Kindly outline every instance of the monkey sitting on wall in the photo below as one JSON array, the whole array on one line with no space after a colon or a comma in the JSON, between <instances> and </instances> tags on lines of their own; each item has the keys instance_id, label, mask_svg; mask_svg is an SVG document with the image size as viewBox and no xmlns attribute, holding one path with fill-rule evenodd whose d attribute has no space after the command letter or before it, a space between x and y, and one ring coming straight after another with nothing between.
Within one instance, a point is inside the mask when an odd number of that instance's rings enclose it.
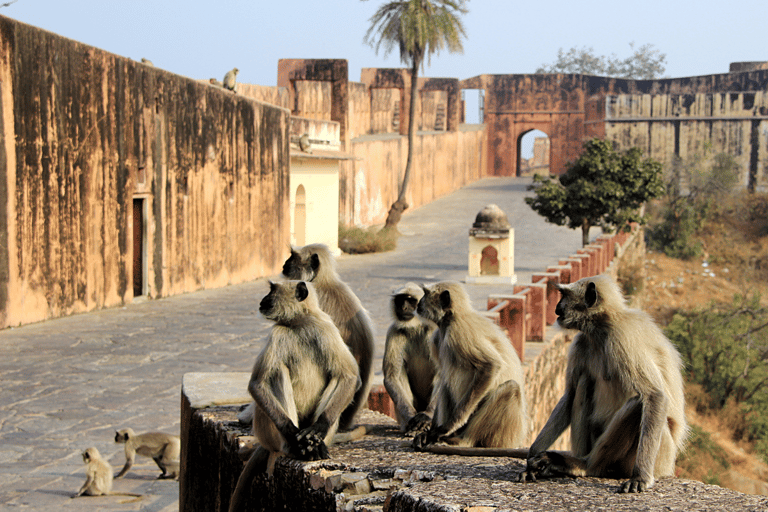
<instances>
[{"instance_id":1,"label":"monkey sitting on wall","mask_svg":"<svg viewBox=\"0 0 768 512\"><path fill-rule=\"evenodd\" d=\"M310 281L317 292L320 308L331 316L344 341L349 347L358 364L362 385L355 394L353 402L342 414L339 425L339 430L347 430L353 427L356 415L360 409L366 407L373 374L374 339L372 323L366 311L358 298L345 282L341 280L335 269L335 259L325 244L312 244L299 248L291 247L291 254L284 264L282 273L289 279Z\"/></svg>"},{"instance_id":2,"label":"monkey sitting on wall","mask_svg":"<svg viewBox=\"0 0 768 512\"><path fill-rule=\"evenodd\" d=\"M114 478L121 478L133 465L136 453L143 456L151 457L162 471L158 479L177 478L179 473L180 441L179 436L158 432L152 432L136 435L130 427L115 432L115 443L125 443L125 453L126 461L124 466Z\"/></svg>"},{"instance_id":3,"label":"monkey sitting on wall","mask_svg":"<svg viewBox=\"0 0 768 512\"><path fill-rule=\"evenodd\" d=\"M520 447L526 442L529 430L523 387L524 374L520 360L506 335L490 320L473 309L468 295L460 283L443 282L424 287L424 296L420 299L417 309L419 315L436 323L438 329L432 345L433 357L437 364L435 409L430 429L415 436L412 444L416 450L428 450L433 443L443 442L456 447Z\"/></svg>"},{"instance_id":4,"label":"monkey sitting on wall","mask_svg":"<svg viewBox=\"0 0 768 512\"><path fill-rule=\"evenodd\" d=\"M261 301L259 310L266 318L275 322L267 340L267 344L255 362L248 388L255 401L253 431L260 445L252 454L239 479L230 504L230 511L243 510L248 488L257 472L271 472L276 458L283 453L301 460L315 460L328 458L327 444L331 443L337 428L340 414L349 405L359 384L357 365L349 349L344 343L330 316L320 309L316 292L311 284L300 281L286 281L279 283L270 283L270 293Z\"/></svg>"},{"instance_id":5,"label":"monkey sitting on wall","mask_svg":"<svg viewBox=\"0 0 768 512\"><path fill-rule=\"evenodd\" d=\"M617 284L607 275L583 278L572 284L560 286L561 298L556 307L558 322L563 328L580 330L569 350L566 374L566 391L529 450L526 470L518 475L518 481L559 476L588 476L630 479L621 485L621 492L640 492L652 487L656 478L674 475L675 458L686 442L688 429L684 413L684 400L681 359L676 349L646 313L627 307ZM571 430L571 455L547 450L570 424Z\"/></svg>"},{"instance_id":6,"label":"monkey sitting on wall","mask_svg":"<svg viewBox=\"0 0 768 512\"><path fill-rule=\"evenodd\" d=\"M390 302L393 321L387 332L383 362L384 385L395 406L395 412L402 431L415 434L428 428L433 415L432 390L436 369L430 353L430 343L437 326L432 322L416 315L416 309L419 301L424 294L423 290L414 283L408 283L393 294Z\"/></svg>"},{"instance_id":7,"label":"monkey sitting on wall","mask_svg":"<svg viewBox=\"0 0 768 512\"><path fill-rule=\"evenodd\" d=\"M80 489L72 498L83 496L119 495L126 496L141 497L140 494L112 492L113 476L113 468L106 460L102 458L99 451L94 447L89 447L82 454L83 461L86 465L86 480Z\"/></svg>"}]
</instances>

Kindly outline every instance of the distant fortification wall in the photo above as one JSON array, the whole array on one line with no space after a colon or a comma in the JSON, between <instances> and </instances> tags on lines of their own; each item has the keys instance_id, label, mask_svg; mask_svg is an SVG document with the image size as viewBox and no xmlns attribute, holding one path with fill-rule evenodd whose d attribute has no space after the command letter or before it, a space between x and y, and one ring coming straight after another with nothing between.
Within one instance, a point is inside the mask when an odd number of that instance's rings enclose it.
<instances>
[{"instance_id":1,"label":"distant fortification wall","mask_svg":"<svg viewBox=\"0 0 768 512\"><path fill-rule=\"evenodd\" d=\"M208 84L196 82L0 16L0 204L0 328L130 302L135 296L160 297L249 280L278 272L289 243L288 215L289 111L245 98Z\"/></svg>"},{"instance_id":2,"label":"distant fortification wall","mask_svg":"<svg viewBox=\"0 0 768 512\"><path fill-rule=\"evenodd\" d=\"M551 150L549 171L557 175L565 172L568 163L578 158L584 142L593 137L608 137L624 149L637 145L648 155L669 164L675 158L687 159L695 155L700 156L705 145L711 155L723 152L734 155L742 167L742 182L748 189L765 188L768 174L768 114L764 99L768 91L768 63L736 63L729 73L692 77L651 80L634 80L575 74L480 75L460 82L463 89L483 89L485 100L484 114L488 132L486 175L511 176L521 173L520 143L523 136L533 130L541 130L549 136Z\"/></svg>"}]
</instances>

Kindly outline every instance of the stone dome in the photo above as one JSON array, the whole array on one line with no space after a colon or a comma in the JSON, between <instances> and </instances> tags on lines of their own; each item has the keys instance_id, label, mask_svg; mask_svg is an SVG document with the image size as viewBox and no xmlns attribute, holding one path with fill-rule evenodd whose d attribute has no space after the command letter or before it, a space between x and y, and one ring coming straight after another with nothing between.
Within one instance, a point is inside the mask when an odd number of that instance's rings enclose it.
<instances>
[{"instance_id":1,"label":"stone dome","mask_svg":"<svg viewBox=\"0 0 768 512\"><path fill-rule=\"evenodd\" d=\"M505 213L495 204L489 204L478 213L470 231L470 236L486 236L491 235L492 238L503 237L508 236L511 226Z\"/></svg>"},{"instance_id":2,"label":"stone dome","mask_svg":"<svg viewBox=\"0 0 768 512\"><path fill-rule=\"evenodd\" d=\"M482 209L477 215L472 228L489 229L509 229L511 226L504 211L499 208L496 204L489 204Z\"/></svg>"}]
</instances>

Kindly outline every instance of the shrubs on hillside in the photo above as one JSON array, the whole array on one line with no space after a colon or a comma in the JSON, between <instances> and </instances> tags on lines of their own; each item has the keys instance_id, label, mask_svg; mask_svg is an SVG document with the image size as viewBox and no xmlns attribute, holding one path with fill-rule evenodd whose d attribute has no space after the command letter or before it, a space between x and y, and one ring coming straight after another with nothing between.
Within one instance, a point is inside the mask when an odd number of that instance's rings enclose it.
<instances>
[{"instance_id":1,"label":"shrubs on hillside","mask_svg":"<svg viewBox=\"0 0 768 512\"><path fill-rule=\"evenodd\" d=\"M705 393L693 404L702 412L710 408L726 415L726 419L737 436L755 442L759 453L768 461L768 308L761 305L759 295L748 297L735 297L731 305L712 304L698 310L677 312L666 329L666 334L677 346L685 363L688 382L699 385Z\"/></svg>"}]
</instances>

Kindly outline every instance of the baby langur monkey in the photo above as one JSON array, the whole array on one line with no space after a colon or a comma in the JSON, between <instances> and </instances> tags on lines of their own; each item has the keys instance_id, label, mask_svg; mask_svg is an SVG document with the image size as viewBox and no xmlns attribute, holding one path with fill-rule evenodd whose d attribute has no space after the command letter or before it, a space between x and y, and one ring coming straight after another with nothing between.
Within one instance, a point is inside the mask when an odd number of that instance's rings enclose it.
<instances>
[{"instance_id":1,"label":"baby langur monkey","mask_svg":"<svg viewBox=\"0 0 768 512\"><path fill-rule=\"evenodd\" d=\"M416 315L416 308L424 292L418 285L409 282L393 294L391 300L392 323L387 331L383 364L384 385L395 406L395 412L402 431L407 434L414 434L428 429L432 419L434 404L431 399L436 368L431 358L430 349L431 340L436 330L436 325L432 322Z\"/></svg>"},{"instance_id":2,"label":"baby langur monkey","mask_svg":"<svg viewBox=\"0 0 768 512\"><path fill-rule=\"evenodd\" d=\"M268 337L266 346L256 360L248 387L255 402L253 422L253 430L259 444L243 470L232 497L229 511L243 510L246 504L248 488L258 472L271 472L278 455L285 454L304 461L329 458L327 446L334 438L341 413L350 403L359 384L358 366L329 315L320 309L313 285L302 281L287 281L278 283L270 283L270 293L262 299L259 310L266 318L275 322Z\"/></svg>"},{"instance_id":3,"label":"baby langur monkey","mask_svg":"<svg viewBox=\"0 0 768 512\"><path fill-rule=\"evenodd\" d=\"M686 442L688 430L685 416L681 358L676 349L646 313L627 307L617 284L609 276L601 275L559 287L562 297L556 307L558 322L562 327L581 331L574 339L569 350L566 372L566 390L547 422L530 448L526 470L517 476L518 482L558 476L588 476L630 479L621 485L620 492L640 492L652 488L656 478L674 475L676 457ZM547 450L570 424L571 430L571 454Z\"/></svg>"},{"instance_id":4,"label":"baby langur monkey","mask_svg":"<svg viewBox=\"0 0 768 512\"><path fill-rule=\"evenodd\" d=\"M133 465L136 453L143 456L151 457L162 471L158 479L177 478L179 473L180 441L179 436L158 432L152 432L136 435L130 427L115 432L115 443L125 443L124 449L126 460L125 465L115 478L121 478Z\"/></svg>"},{"instance_id":5,"label":"baby langur monkey","mask_svg":"<svg viewBox=\"0 0 768 512\"><path fill-rule=\"evenodd\" d=\"M112 492L113 476L113 468L106 460L102 458L96 447L89 447L82 454L82 458L86 465L86 481L77 493L72 498L83 496L119 495L125 496L142 497L140 494Z\"/></svg>"},{"instance_id":6,"label":"baby langur monkey","mask_svg":"<svg viewBox=\"0 0 768 512\"><path fill-rule=\"evenodd\" d=\"M416 450L432 450L434 443L443 442L453 446L446 447L449 451L464 447L517 448L525 442L529 431L523 387L524 374L520 360L506 335L492 322L475 311L465 290L458 282L441 282L424 288L424 296L420 299L417 309L419 315L437 324L438 330L432 345L433 357L437 364L435 409L430 429L415 436L412 444Z\"/></svg>"}]
</instances>

